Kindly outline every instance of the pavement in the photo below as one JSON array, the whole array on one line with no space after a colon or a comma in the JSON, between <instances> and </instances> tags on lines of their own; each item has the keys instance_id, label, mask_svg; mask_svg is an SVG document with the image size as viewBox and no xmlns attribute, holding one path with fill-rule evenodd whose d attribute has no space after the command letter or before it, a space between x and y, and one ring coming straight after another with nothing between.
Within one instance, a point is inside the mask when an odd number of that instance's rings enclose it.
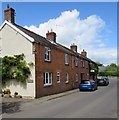
<instances>
[{"instance_id":1,"label":"pavement","mask_svg":"<svg viewBox=\"0 0 119 120\"><path fill-rule=\"evenodd\" d=\"M54 99L68 95L72 94L79 91L79 89L76 89L68 91L65 92L52 95L50 95L42 97L36 99L32 99L18 98L7 98L1 97L0 99L0 103L14 102L27 102L38 101L43 102Z\"/></svg>"},{"instance_id":2,"label":"pavement","mask_svg":"<svg viewBox=\"0 0 119 120\"><path fill-rule=\"evenodd\" d=\"M0 106L1 114L8 113L20 112L19 111L20 109L28 106L32 104L32 105L34 104L38 104L36 103L40 104L50 100L56 99L61 97L69 95L74 93L79 92L79 89L75 89L73 90L68 91L61 93L52 95L41 97L36 99L32 99L18 98L3 98L5 97L0 98Z\"/></svg>"}]
</instances>

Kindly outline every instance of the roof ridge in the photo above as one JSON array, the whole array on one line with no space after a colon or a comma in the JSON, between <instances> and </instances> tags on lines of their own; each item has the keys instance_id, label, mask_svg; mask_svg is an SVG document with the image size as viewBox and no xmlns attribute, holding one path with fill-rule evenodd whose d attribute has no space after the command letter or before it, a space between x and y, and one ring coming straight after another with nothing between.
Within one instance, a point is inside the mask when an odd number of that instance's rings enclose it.
<instances>
[{"instance_id":1,"label":"roof ridge","mask_svg":"<svg viewBox=\"0 0 119 120\"><path fill-rule=\"evenodd\" d=\"M17 28L17 26L22 28L28 31L29 32L30 32L41 37L46 39L46 38L38 34L37 33L30 30L24 27L17 24L13 24L16 26Z\"/></svg>"},{"instance_id":2,"label":"roof ridge","mask_svg":"<svg viewBox=\"0 0 119 120\"><path fill-rule=\"evenodd\" d=\"M46 43L46 44L52 44L53 46L54 44L51 43L50 41L47 40L46 38L34 32L25 28L19 25L16 24L14 24L18 28L24 32L26 32L27 31L27 33L26 34L32 37L35 38L35 36L37 36L35 40L36 42L40 42L41 39L42 42ZM64 48L64 50L70 52L71 54L79 55L81 58L85 59L95 63L95 62L88 58L88 57L85 57L78 52L74 52L74 51L68 48L69 48L59 43L55 43L60 46L59 47L61 47ZM34 34L35 36L34 36L30 34L31 33ZM60 50L61 48L59 48ZM37 38L40 37L40 38ZM42 38L40 39L40 38ZM55 45L55 46L57 46Z\"/></svg>"}]
</instances>

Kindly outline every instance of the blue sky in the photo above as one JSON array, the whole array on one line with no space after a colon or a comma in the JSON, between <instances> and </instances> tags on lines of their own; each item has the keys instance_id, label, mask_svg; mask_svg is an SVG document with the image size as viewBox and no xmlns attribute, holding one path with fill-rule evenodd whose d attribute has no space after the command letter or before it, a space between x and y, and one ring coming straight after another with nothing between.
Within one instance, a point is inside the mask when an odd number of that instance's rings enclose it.
<instances>
[{"instance_id":1,"label":"blue sky","mask_svg":"<svg viewBox=\"0 0 119 120\"><path fill-rule=\"evenodd\" d=\"M41 31L38 29L45 29L46 27L47 26L43 23L52 23L54 19L54 22L59 21L57 20L60 16L63 20L64 19L62 14L61 16L61 13L68 11L73 14L73 13L77 15L76 16L70 20L70 17L69 19L69 23L73 21L70 21L74 19L76 20L80 19L79 20L80 23L84 25L85 21L89 21L89 19L87 20L88 17L93 16L91 19L94 20L98 20L99 24L101 24L101 28L96 28L99 27L95 25L96 27L95 34L98 34L98 39L96 36L95 40L96 38L101 44L99 45L102 45L102 51L101 50L101 46L93 56L93 48L95 49L98 47L93 38L91 40L95 42L91 42L89 43L94 47L89 48L87 48L87 46L83 44L84 42L83 43L84 40L82 38L81 44L82 48L86 49L90 52L89 55L90 58L96 60L94 61L99 61L106 65L111 63L113 62L117 62L116 59L116 55L113 55L114 50L118 49L117 48L117 3L115 2L62 2L43 2L11 2L9 3L10 7L14 8L16 12L15 20L17 24L27 27L29 29L35 28L34 29L34 31ZM59 35L62 34L59 31L59 34L58 42L66 44L66 46L69 46L68 42L64 43L63 40L60 39L63 38ZM8 3L7 2L5 3L6 2L2 3L2 14L6 8ZM64 21L60 23L59 27L59 29L61 29L60 26L65 26L61 23L65 23ZM72 36L72 40L74 38L78 38L78 34L75 35L77 36ZM111 56L106 58L105 59L106 53L107 54L108 57L110 52ZM99 51L105 53L101 55L101 52L100 55L99 52ZM42 24L43 24L44 27L43 28L39 25ZM110 50L112 51L106 52L104 51L109 50ZM111 59L112 55L115 58ZM70 44L70 41L68 37L67 38L69 41ZM1 17L4 19L4 16ZM55 31L55 27L51 27L54 28ZM56 30L57 32L58 34L58 30ZM47 21L52 20L49 22ZM90 23L88 22L85 24ZM98 54L99 54L99 57L98 58ZM93 15L97 16L95 17ZM68 14L67 12L66 15ZM52 26L54 25L53 23ZM68 28L68 23L67 26ZM79 28L80 30L80 25ZM103 58L104 55L104 60ZM78 14L79 12L79 16ZM92 52L91 50L92 48Z\"/></svg>"}]
</instances>

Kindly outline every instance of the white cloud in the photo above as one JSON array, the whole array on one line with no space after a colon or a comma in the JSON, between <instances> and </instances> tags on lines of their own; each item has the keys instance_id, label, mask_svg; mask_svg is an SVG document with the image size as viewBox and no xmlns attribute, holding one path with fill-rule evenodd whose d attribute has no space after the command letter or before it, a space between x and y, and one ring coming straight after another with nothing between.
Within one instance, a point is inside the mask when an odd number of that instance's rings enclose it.
<instances>
[{"instance_id":1,"label":"white cloud","mask_svg":"<svg viewBox=\"0 0 119 120\"><path fill-rule=\"evenodd\" d=\"M89 50L89 55L92 59L96 61L100 61L104 64L107 65L111 63L117 63L117 49L115 48L98 48L94 50Z\"/></svg>"},{"instance_id":2,"label":"white cloud","mask_svg":"<svg viewBox=\"0 0 119 120\"><path fill-rule=\"evenodd\" d=\"M71 11L66 11L62 12L60 16L56 18L52 19L51 19L48 21L39 25L39 27L37 27L33 25L29 26L25 26L25 28L29 29L45 37L45 35L49 29L50 31L52 28L55 33L56 31L57 37L57 42L62 44L68 47L73 43L77 44L78 48L78 50L80 53L82 49L85 49L88 53L88 57L94 60L102 62L105 64L106 63L110 63L115 62L117 58L116 49L117 48L106 48L107 45L105 45L103 38L100 34L101 30L102 31L106 24L100 17L96 15L92 15L82 20L80 18L80 12L75 9Z\"/></svg>"}]
</instances>

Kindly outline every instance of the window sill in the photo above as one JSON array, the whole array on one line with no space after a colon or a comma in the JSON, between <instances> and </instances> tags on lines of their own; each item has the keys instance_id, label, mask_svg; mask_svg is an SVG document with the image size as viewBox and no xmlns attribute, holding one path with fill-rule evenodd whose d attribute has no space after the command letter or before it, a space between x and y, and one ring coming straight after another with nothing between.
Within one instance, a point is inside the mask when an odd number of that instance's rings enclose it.
<instances>
[{"instance_id":1,"label":"window sill","mask_svg":"<svg viewBox=\"0 0 119 120\"><path fill-rule=\"evenodd\" d=\"M52 84L44 84L44 87L48 87L52 86Z\"/></svg>"},{"instance_id":2,"label":"window sill","mask_svg":"<svg viewBox=\"0 0 119 120\"><path fill-rule=\"evenodd\" d=\"M64 82L67 84L70 82L68 81Z\"/></svg>"},{"instance_id":3,"label":"window sill","mask_svg":"<svg viewBox=\"0 0 119 120\"><path fill-rule=\"evenodd\" d=\"M46 62L51 63L51 60L43 60Z\"/></svg>"},{"instance_id":4,"label":"window sill","mask_svg":"<svg viewBox=\"0 0 119 120\"><path fill-rule=\"evenodd\" d=\"M67 63L64 64L67 66L69 66L69 64Z\"/></svg>"}]
</instances>

